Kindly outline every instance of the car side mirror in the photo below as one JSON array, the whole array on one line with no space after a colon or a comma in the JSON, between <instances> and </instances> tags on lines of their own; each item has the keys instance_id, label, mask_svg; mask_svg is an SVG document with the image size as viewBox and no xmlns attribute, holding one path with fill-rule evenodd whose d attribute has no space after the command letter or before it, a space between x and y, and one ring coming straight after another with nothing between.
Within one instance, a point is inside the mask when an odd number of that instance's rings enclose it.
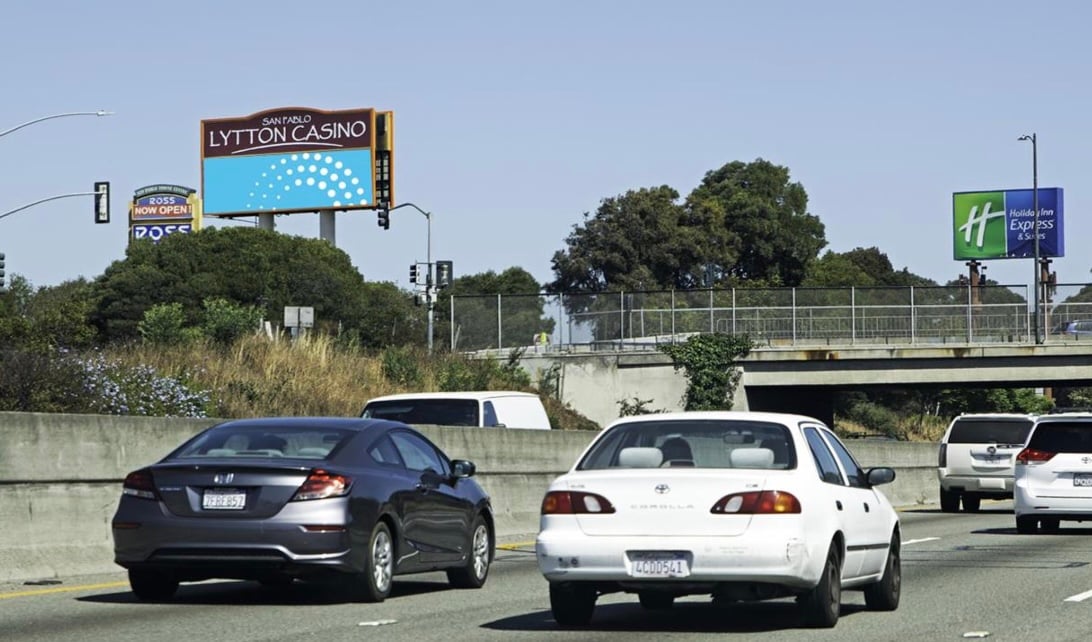
<instances>
[{"instance_id":1,"label":"car side mirror","mask_svg":"<svg viewBox=\"0 0 1092 642\"><path fill-rule=\"evenodd\" d=\"M867 473L867 480L870 486L875 486L893 482L896 476L895 470L888 467L870 468Z\"/></svg>"},{"instance_id":2,"label":"car side mirror","mask_svg":"<svg viewBox=\"0 0 1092 642\"><path fill-rule=\"evenodd\" d=\"M453 478L465 478L473 476L476 472L476 467L474 463L470 461L457 459L452 461Z\"/></svg>"}]
</instances>

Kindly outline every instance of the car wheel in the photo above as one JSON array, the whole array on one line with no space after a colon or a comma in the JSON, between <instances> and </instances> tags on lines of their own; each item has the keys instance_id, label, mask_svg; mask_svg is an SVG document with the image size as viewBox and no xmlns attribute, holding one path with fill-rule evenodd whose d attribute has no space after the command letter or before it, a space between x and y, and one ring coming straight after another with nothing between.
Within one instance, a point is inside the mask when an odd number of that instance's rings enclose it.
<instances>
[{"instance_id":1,"label":"car wheel","mask_svg":"<svg viewBox=\"0 0 1092 642\"><path fill-rule=\"evenodd\" d=\"M838 548L835 542L832 542L818 583L815 587L806 593L800 603L806 623L817 628L831 628L837 623L840 613L841 585L840 577L841 571L840 566L841 562Z\"/></svg>"},{"instance_id":2,"label":"car wheel","mask_svg":"<svg viewBox=\"0 0 1092 642\"><path fill-rule=\"evenodd\" d=\"M449 582L453 587L474 589L481 588L486 582L493 554L493 548L489 530L484 518L480 514L475 520L470 535L467 559L465 565L459 568L447 570L447 575Z\"/></svg>"},{"instance_id":3,"label":"car wheel","mask_svg":"<svg viewBox=\"0 0 1092 642\"><path fill-rule=\"evenodd\" d=\"M167 573L158 571L130 569L127 574L132 592L138 599L148 601L165 600L173 597L177 590L179 583L177 579Z\"/></svg>"},{"instance_id":4,"label":"car wheel","mask_svg":"<svg viewBox=\"0 0 1092 642\"><path fill-rule=\"evenodd\" d=\"M865 601L868 608L875 611L891 611L896 610L899 604L901 592L901 540L897 532L892 537L883 576L880 581L865 588L864 593Z\"/></svg>"},{"instance_id":5,"label":"car wheel","mask_svg":"<svg viewBox=\"0 0 1092 642\"><path fill-rule=\"evenodd\" d=\"M980 508L981 498L977 496L973 496L964 494L962 500L963 508L965 512L978 512Z\"/></svg>"},{"instance_id":6,"label":"car wheel","mask_svg":"<svg viewBox=\"0 0 1092 642\"><path fill-rule=\"evenodd\" d=\"M550 583L549 592L552 615L557 623L564 626L576 626L587 625L590 621L594 611L597 594L596 590L592 587L574 583Z\"/></svg>"},{"instance_id":7,"label":"car wheel","mask_svg":"<svg viewBox=\"0 0 1092 642\"><path fill-rule=\"evenodd\" d=\"M1018 515L1016 518L1016 524L1017 532L1021 534L1033 534L1037 532L1038 521L1035 517L1031 516Z\"/></svg>"},{"instance_id":8,"label":"car wheel","mask_svg":"<svg viewBox=\"0 0 1092 642\"><path fill-rule=\"evenodd\" d=\"M369 602L381 602L387 598L391 592L394 563L394 549L390 530L386 523L379 521L373 529L369 538L365 564L363 572L355 575L351 579L354 597L360 601Z\"/></svg>"},{"instance_id":9,"label":"car wheel","mask_svg":"<svg viewBox=\"0 0 1092 642\"><path fill-rule=\"evenodd\" d=\"M660 591L640 591L638 594L640 605L647 610L666 610L672 608L675 598L673 594L667 593Z\"/></svg>"},{"instance_id":10,"label":"car wheel","mask_svg":"<svg viewBox=\"0 0 1092 642\"><path fill-rule=\"evenodd\" d=\"M960 500L958 492L940 488L940 504L942 512L948 512L950 513L957 512L959 508L959 500Z\"/></svg>"},{"instance_id":11,"label":"car wheel","mask_svg":"<svg viewBox=\"0 0 1092 642\"><path fill-rule=\"evenodd\" d=\"M1040 525L1042 530L1047 533L1058 533L1060 529L1060 520L1056 518L1044 518L1040 520Z\"/></svg>"}]
</instances>

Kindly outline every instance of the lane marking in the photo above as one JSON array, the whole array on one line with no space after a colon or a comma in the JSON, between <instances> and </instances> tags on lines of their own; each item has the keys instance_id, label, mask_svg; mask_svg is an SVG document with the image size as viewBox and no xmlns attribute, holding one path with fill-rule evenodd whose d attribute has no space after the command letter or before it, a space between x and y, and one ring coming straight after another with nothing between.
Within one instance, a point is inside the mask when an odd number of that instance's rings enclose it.
<instances>
[{"instance_id":1,"label":"lane marking","mask_svg":"<svg viewBox=\"0 0 1092 642\"><path fill-rule=\"evenodd\" d=\"M939 540L939 537L927 537L925 538L921 538L902 542L903 545L913 544L931 541Z\"/></svg>"},{"instance_id":2,"label":"lane marking","mask_svg":"<svg viewBox=\"0 0 1092 642\"><path fill-rule=\"evenodd\" d=\"M1081 593L1065 598L1064 602L1081 602L1090 598L1092 598L1092 590Z\"/></svg>"},{"instance_id":3,"label":"lane marking","mask_svg":"<svg viewBox=\"0 0 1092 642\"><path fill-rule=\"evenodd\" d=\"M33 596L68 592L85 591L109 588L115 588L126 587L130 584L126 581L71 586L67 587L58 587L43 589L27 590L8 593L0 593L0 600L19 597Z\"/></svg>"},{"instance_id":4,"label":"lane marking","mask_svg":"<svg viewBox=\"0 0 1092 642\"><path fill-rule=\"evenodd\" d=\"M502 544L495 545L497 549L509 551L516 551L521 548L534 547L536 542L522 542Z\"/></svg>"}]
</instances>

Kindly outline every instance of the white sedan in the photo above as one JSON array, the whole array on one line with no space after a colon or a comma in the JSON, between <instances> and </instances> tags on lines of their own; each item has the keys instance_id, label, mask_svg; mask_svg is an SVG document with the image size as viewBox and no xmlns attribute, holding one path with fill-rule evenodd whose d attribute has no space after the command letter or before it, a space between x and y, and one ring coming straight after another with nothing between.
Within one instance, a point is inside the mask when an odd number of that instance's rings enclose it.
<instances>
[{"instance_id":1,"label":"white sedan","mask_svg":"<svg viewBox=\"0 0 1092 642\"><path fill-rule=\"evenodd\" d=\"M616 420L596 437L569 472L554 480L543 499L536 551L539 568L549 583L552 614L560 625L583 625L591 621L598 595L621 591L637 594L645 609L670 609L677 596L708 593L717 601L750 601L795 596L809 625L832 628L839 618L842 589L862 589L869 609L894 610L898 606L901 586L900 533L897 513L876 486L893 481L896 472L890 468L861 469L847 448L823 423L805 416L775 413L717 411L642 415Z\"/></svg>"}]
</instances>

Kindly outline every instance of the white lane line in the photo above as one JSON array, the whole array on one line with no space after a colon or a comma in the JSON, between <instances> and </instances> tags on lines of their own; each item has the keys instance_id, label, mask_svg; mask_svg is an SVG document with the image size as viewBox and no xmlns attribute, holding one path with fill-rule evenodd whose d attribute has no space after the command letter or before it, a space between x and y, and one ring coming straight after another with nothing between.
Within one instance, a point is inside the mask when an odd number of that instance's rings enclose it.
<instances>
[{"instance_id":1,"label":"white lane line","mask_svg":"<svg viewBox=\"0 0 1092 642\"><path fill-rule=\"evenodd\" d=\"M1065 598L1064 602L1081 602L1090 598L1092 598L1092 590L1081 593Z\"/></svg>"},{"instance_id":2,"label":"white lane line","mask_svg":"<svg viewBox=\"0 0 1092 642\"><path fill-rule=\"evenodd\" d=\"M919 543L938 540L941 539L938 537L928 537L924 538L909 540L902 542L903 545L906 545Z\"/></svg>"}]
</instances>

